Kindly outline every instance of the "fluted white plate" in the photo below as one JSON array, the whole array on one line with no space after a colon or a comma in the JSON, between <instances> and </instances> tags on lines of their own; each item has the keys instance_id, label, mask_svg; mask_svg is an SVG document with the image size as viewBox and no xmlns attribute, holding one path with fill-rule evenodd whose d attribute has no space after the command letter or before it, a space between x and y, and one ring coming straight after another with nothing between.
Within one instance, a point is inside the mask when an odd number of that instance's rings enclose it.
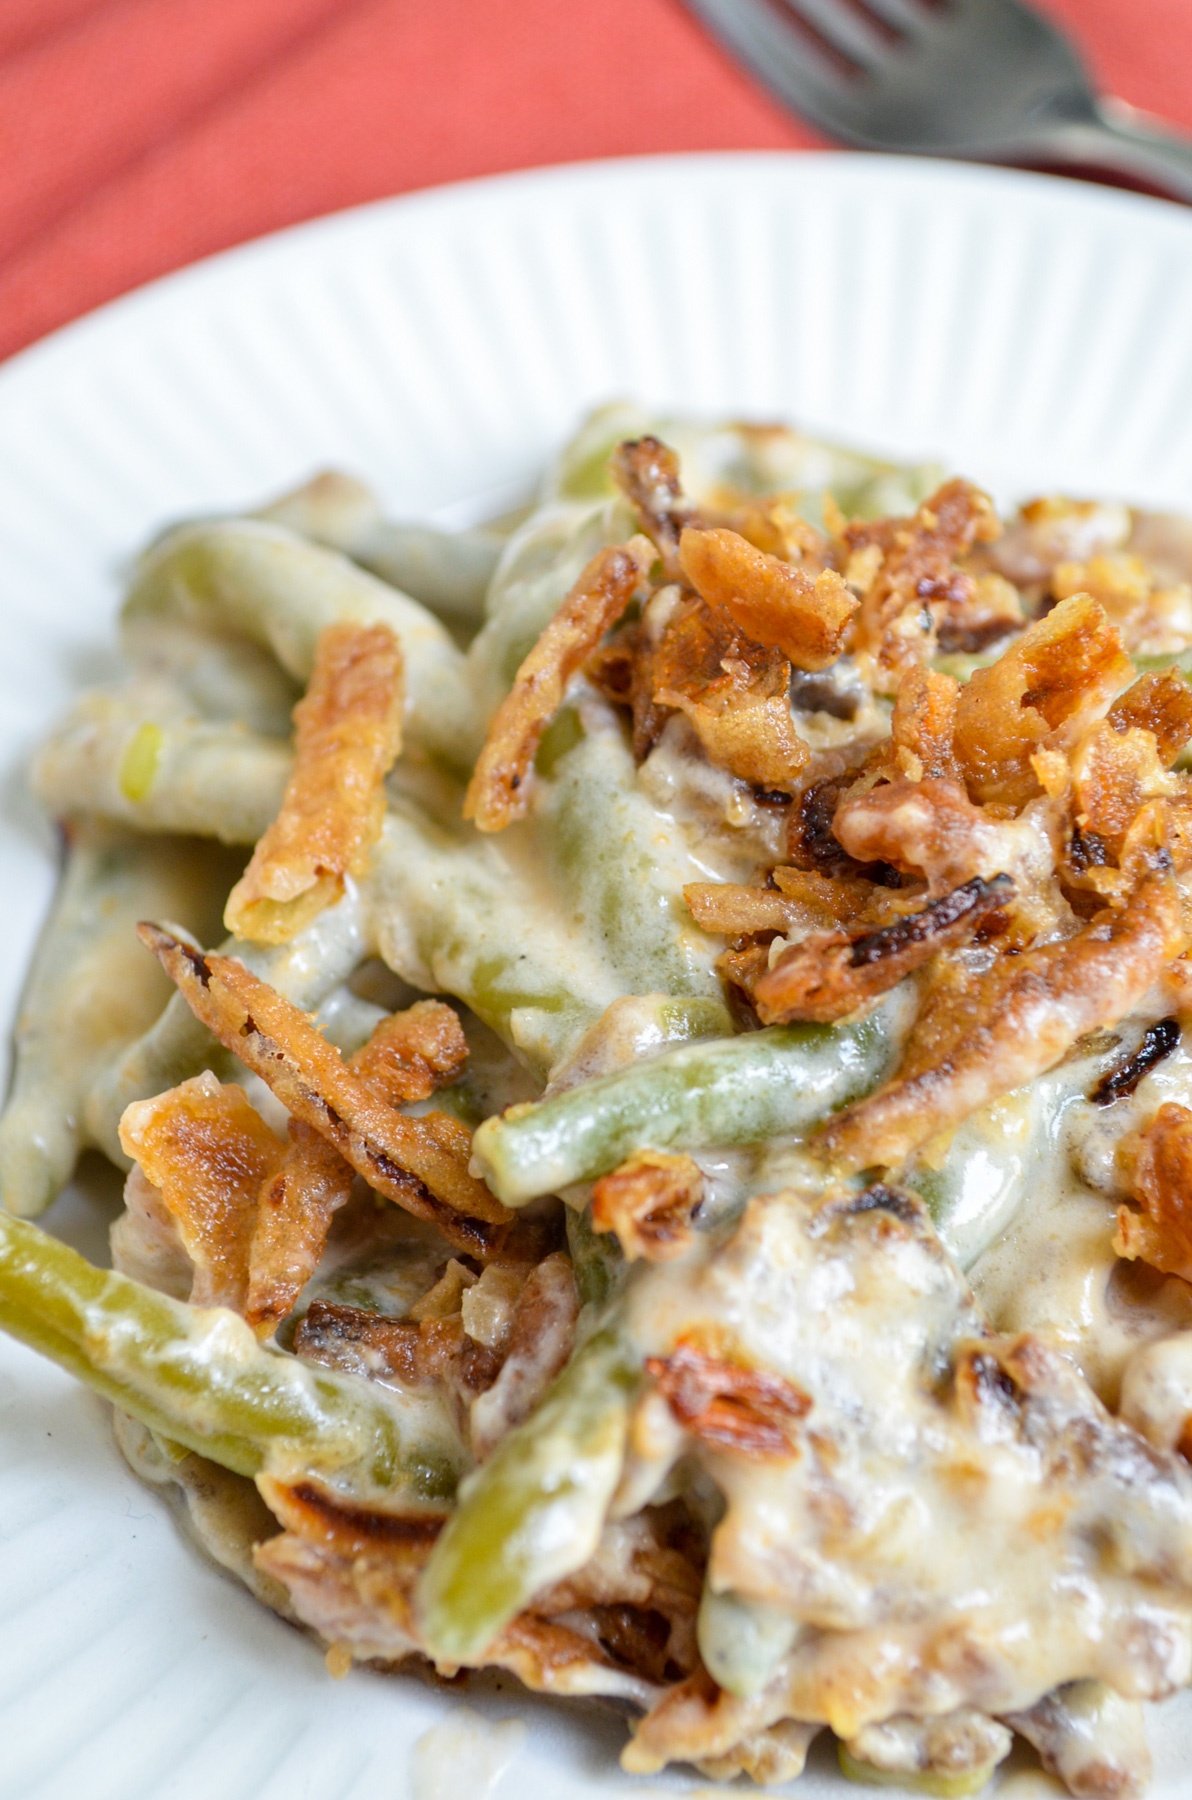
<instances>
[{"instance_id":1,"label":"fluted white plate","mask_svg":"<svg viewBox=\"0 0 1192 1800\"><path fill-rule=\"evenodd\" d=\"M402 514L461 518L520 490L587 404L621 393L704 412L789 417L840 438L898 454L934 455L1008 496L1059 489L1192 509L1192 216L1160 203L1031 176L868 157L717 155L596 165L501 178L368 207L282 234L169 278L75 325L0 369L0 1015L8 1019L52 879L52 834L23 796L19 769L29 747L78 687L110 667L119 562L169 517L251 501L329 463L360 471ZM487 1800L564 1800L714 1791L683 1773L635 1783L615 1772L621 1722L599 1710L548 1706L515 1690L441 1693L415 1679L329 1679L314 1645L264 1612L183 1544L163 1506L124 1469L101 1406L24 1350L0 1343L0 1800ZM1156 1800L1186 1797L1192 1758L1192 1703L1178 1702L1156 1728ZM101 1256L107 1212L95 1196L60 1201L51 1223ZM509 1730L424 1741L463 1709ZM1023 1764L1001 1784L1005 1800L1055 1791ZM810 1800L840 1796L845 1787L822 1760L799 1789Z\"/></svg>"}]
</instances>

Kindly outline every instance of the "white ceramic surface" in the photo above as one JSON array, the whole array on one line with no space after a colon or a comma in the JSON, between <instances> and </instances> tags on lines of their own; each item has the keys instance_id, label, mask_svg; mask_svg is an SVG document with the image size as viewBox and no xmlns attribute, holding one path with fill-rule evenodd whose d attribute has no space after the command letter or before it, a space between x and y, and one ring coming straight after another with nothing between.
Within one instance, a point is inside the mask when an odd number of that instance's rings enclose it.
<instances>
[{"instance_id":1,"label":"white ceramic surface","mask_svg":"<svg viewBox=\"0 0 1192 1800\"><path fill-rule=\"evenodd\" d=\"M505 178L385 203L300 228L172 277L72 327L0 369L0 864L3 874L0 1017L8 1020L52 876L52 834L21 794L20 766L29 746L79 685L110 666L118 561L170 516L249 501L330 463L360 471L404 514L462 518L519 489L587 403L622 393L705 412L783 416L877 449L935 456L1009 495L1052 489L1126 496L1192 509L1192 215L1156 202L1023 175L860 157L719 155L588 166ZM615 1772L621 1725L597 1709L550 1708L506 1687L466 1696L362 1673L331 1682L313 1645L265 1613L183 1544L164 1508L124 1470L100 1406L30 1354L0 1342L0 1800L487 1800L562 1800L714 1791L685 1772L633 1783ZM1192 1701L1169 1706L1158 1731L1155 1800L1180 1800L1192 1781ZM524 1719L488 1756L457 1737L441 1755L415 1743L466 1703L491 1719ZM100 1255L111 1193L58 1203L54 1225ZM796 1790L810 1800L849 1792L822 1761ZM1001 1784L1004 1800L1055 1791L1022 1766Z\"/></svg>"}]
</instances>

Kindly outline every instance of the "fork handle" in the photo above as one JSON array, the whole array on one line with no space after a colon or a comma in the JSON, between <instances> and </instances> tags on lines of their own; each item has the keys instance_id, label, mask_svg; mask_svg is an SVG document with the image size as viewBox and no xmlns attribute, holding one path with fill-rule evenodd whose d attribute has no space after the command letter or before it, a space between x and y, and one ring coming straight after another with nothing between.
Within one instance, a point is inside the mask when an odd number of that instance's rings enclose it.
<instances>
[{"instance_id":1,"label":"fork handle","mask_svg":"<svg viewBox=\"0 0 1192 1800\"><path fill-rule=\"evenodd\" d=\"M1155 123L1148 116L1119 101L1098 101L1091 116L1057 124L1047 136L1046 149L1049 159L1068 166L1096 167L1160 190L1171 198L1192 204L1192 143Z\"/></svg>"}]
</instances>

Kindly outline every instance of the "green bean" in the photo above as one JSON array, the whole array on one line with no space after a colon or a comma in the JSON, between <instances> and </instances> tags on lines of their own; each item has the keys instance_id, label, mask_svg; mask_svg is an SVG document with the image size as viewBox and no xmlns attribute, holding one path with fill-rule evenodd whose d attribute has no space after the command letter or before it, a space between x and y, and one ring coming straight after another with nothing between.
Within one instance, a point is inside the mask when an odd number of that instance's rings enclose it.
<instances>
[{"instance_id":1,"label":"green bean","mask_svg":"<svg viewBox=\"0 0 1192 1800\"><path fill-rule=\"evenodd\" d=\"M327 626L341 620L387 623L401 642L404 658L409 738L449 764L466 768L470 755L460 746L475 732L460 654L442 623L420 605L336 553L307 542L279 527L250 520L180 529L161 542L140 565L121 616L128 649L135 657L140 627L156 628L163 617L239 633L269 648L287 672L303 684L310 676L318 634Z\"/></svg>"},{"instance_id":2,"label":"green bean","mask_svg":"<svg viewBox=\"0 0 1192 1800\"><path fill-rule=\"evenodd\" d=\"M122 1274L96 1269L78 1253L35 1227L0 1212L0 1328L49 1357L158 1433L242 1475L318 1475L346 1494L377 1504L446 1502L458 1475L458 1448L426 1404L330 1370L316 1370L287 1355L261 1347L240 1317L222 1308L198 1309L168 1298Z\"/></svg>"},{"instance_id":3,"label":"green bean","mask_svg":"<svg viewBox=\"0 0 1192 1800\"><path fill-rule=\"evenodd\" d=\"M885 1770L855 1758L844 1743L836 1747L841 1774L849 1781L874 1788L889 1788L931 1796L936 1800L965 1800L982 1792L995 1774L996 1764L991 1763L979 1769L950 1773L945 1771L915 1772L904 1770Z\"/></svg>"},{"instance_id":4,"label":"green bean","mask_svg":"<svg viewBox=\"0 0 1192 1800\"><path fill-rule=\"evenodd\" d=\"M701 1657L706 1668L719 1687L739 1698L748 1698L766 1687L780 1661L789 1652L802 1627L789 1610L745 1598L733 1592L715 1593L705 1582L697 1620L697 1634Z\"/></svg>"},{"instance_id":5,"label":"green bean","mask_svg":"<svg viewBox=\"0 0 1192 1800\"><path fill-rule=\"evenodd\" d=\"M119 1143L118 1126L123 1111L132 1101L152 1097L209 1067L222 1074L230 1069L230 1060L195 1017L180 994L174 994L156 1021L98 1076L86 1096L85 1117L90 1139L119 1167L129 1166ZM222 953L233 955L302 1008L311 1012L352 973L365 954L360 894L352 888L336 905L326 910L288 944L258 947L231 936L220 947Z\"/></svg>"},{"instance_id":6,"label":"green bean","mask_svg":"<svg viewBox=\"0 0 1192 1800\"><path fill-rule=\"evenodd\" d=\"M446 530L387 518L377 497L366 485L347 475L330 470L258 510L254 516L282 525L323 546L338 550L454 625L477 626L483 619L488 588L504 543L498 532L482 529Z\"/></svg>"},{"instance_id":7,"label":"green bean","mask_svg":"<svg viewBox=\"0 0 1192 1800\"><path fill-rule=\"evenodd\" d=\"M619 401L597 409L585 419L548 474L544 497L596 501L615 492L608 463L619 441L652 433L673 447L680 457L685 491L697 504L714 499L726 488L749 494L794 494L801 512L815 525L823 524L823 498L830 491L848 516L873 517L913 511L943 478L937 465L892 463L786 427L728 423L711 425L691 418L652 415Z\"/></svg>"},{"instance_id":8,"label":"green bean","mask_svg":"<svg viewBox=\"0 0 1192 1800\"><path fill-rule=\"evenodd\" d=\"M546 887L533 879L532 861L501 839L481 841L430 817L411 800L394 798L375 856L368 894L378 952L399 976L425 991L449 993L462 1000L543 1079L622 992L603 946L577 930Z\"/></svg>"},{"instance_id":9,"label":"green bean","mask_svg":"<svg viewBox=\"0 0 1192 1800\"><path fill-rule=\"evenodd\" d=\"M220 869L224 858L189 842L176 839L138 840L89 820L72 825L61 882L35 954L15 1026L15 1074L0 1125L0 1193L10 1209L27 1217L43 1211L67 1180L89 1136L83 1114L85 1097L100 1071L150 1024L166 1000L168 987L137 941L134 925L147 914L176 918L199 932L218 927L219 907L229 873Z\"/></svg>"},{"instance_id":10,"label":"green bean","mask_svg":"<svg viewBox=\"0 0 1192 1800\"><path fill-rule=\"evenodd\" d=\"M609 1232L598 1233L594 1228L588 1208L567 1207L565 1217L567 1245L581 1306L591 1309L593 1316L602 1316L621 1289L628 1270L616 1234Z\"/></svg>"},{"instance_id":11,"label":"green bean","mask_svg":"<svg viewBox=\"0 0 1192 1800\"><path fill-rule=\"evenodd\" d=\"M536 1592L581 1567L594 1553L623 1464L630 1410L639 1380L639 1357L614 1324L589 1337L555 1381L532 1417L501 1440L491 1458L461 1484L458 1506L436 1544L418 1587L418 1613L427 1650L440 1666L454 1667L476 1661Z\"/></svg>"},{"instance_id":12,"label":"green bean","mask_svg":"<svg viewBox=\"0 0 1192 1800\"><path fill-rule=\"evenodd\" d=\"M637 785L633 757L612 711L594 706L585 709L585 727L572 747L558 759L550 779L540 784L531 825L555 885L588 935L601 943L623 992L716 997L721 990L714 966L716 943L696 927L682 899L683 885L702 876L680 826L656 808Z\"/></svg>"},{"instance_id":13,"label":"green bean","mask_svg":"<svg viewBox=\"0 0 1192 1800\"><path fill-rule=\"evenodd\" d=\"M624 502L615 499L598 502L556 502L536 511L513 533L500 557L489 591L486 621L467 651L467 675L476 708L476 722L481 733L511 685L519 668L592 556L605 546L626 540L634 529L633 517Z\"/></svg>"},{"instance_id":14,"label":"green bean","mask_svg":"<svg viewBox=\"0 0 1192 1800\"><path fill-rule=\"evenodd\" d=\"M134 696L96 695L87 697L46 742L35 761L33 779L37 795L53 814L87 811L143 831L213 836L228 844L254 844L278 811L292 760L289 744L228 723L172 718L159 706L141 710Z\"/></svg>"},{"instance_id":15,"label":"green bean","mask_svg":"<svg viewBox=\"0 0 1192 1800\"><path fill-rule=\"evenodd\" d=\"M172 696L171 717L195 713L207 721L233 723L269 738L290 738L292 710L301 690L268 649L244 635L169 616L157 618L142 616L136 624L134 662L137 686L148 683Z\"/></svg>"},{"instance_id":16,"label":"green bean","mask_svg":"<svg viewBox=\"0 0 1192 1800\"><path fill-rule=\"evenodd\" d=\"M922 1161L912 1164L902 1179L926 1202L939 1234L962 1268L969 1269L1006 1230L1032 1190L1036 1190L1049 1160L1062 1167L1068 1162L1068 1151L1058 1127L1068 1105L1083 1100L1107 1054L1098 1051L1066 1061L1026 1087L1015 1090L970 1115L951 1136L944 1157L935 1165Z\"/></svg>"},{"instance_id":17,"label":"green bean","mask_svg":"<svg viewBox=\"0 0 1192 1800\"><path fill-rule=\"evenodd\" d=\"M684 1046L484 1123L474 1138L474 1156L491 1187L507 1205L520 1206L536 1197L605 1173L638 1149L695 1148L759 1143L774 1137L798 1133L876 1084L892 1061L891 1002L859 1021L832 1026L790 1025Z\"/></svg>"}]
</instances>

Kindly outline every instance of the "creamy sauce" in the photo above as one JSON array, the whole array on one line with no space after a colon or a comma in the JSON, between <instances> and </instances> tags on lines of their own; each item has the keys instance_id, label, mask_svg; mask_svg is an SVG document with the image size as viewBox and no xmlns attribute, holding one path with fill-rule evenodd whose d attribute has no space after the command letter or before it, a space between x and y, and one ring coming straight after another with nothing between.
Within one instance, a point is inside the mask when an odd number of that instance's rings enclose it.
<instances>
[{"instance_id":1,"label":"creamy sauce","mask_svg":"<svg viewBox=\"0 0 1192 1800\"><path fill-rule=\"evenodd\" d=\"M518 1718L492 1723L467 1707L460 1707L444 1722L428 1729L412 1746L409 1765L409 1800L489 1800L506 1786L502 1779L512 1768L525 1741L526 1725Z\"/></svg>"}]
</instances>

